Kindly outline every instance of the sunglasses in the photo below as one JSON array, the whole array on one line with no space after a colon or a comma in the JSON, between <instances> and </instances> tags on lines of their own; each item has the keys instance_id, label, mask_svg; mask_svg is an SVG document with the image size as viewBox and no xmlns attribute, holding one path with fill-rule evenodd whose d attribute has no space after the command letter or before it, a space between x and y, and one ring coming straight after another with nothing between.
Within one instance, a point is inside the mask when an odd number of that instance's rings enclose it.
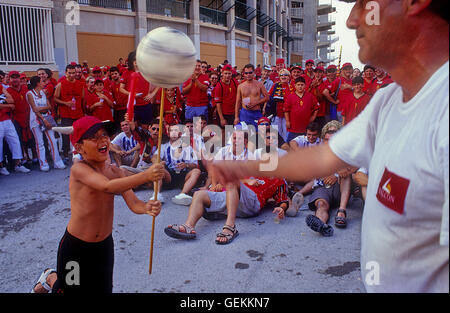
<instances>
[{"instance_id":1,"label":"sunglasses","mask_svg":"<svg viewBox=\"0 0 450 313\"><path fill-rule=\"evenodd\" d=\"M287 74L282 74L279 76L284 77L288 77L291 75Z\"/></svg>"},{"instance_id":2,"label":"sunglasses","mask_svg":"<svg viewBox=\"0 0 450 313\"><path fill-rule=\"evenodd\" d=\"M244 72L245 75L248 75L253 74L253 71L249 72Z\"/></svg>"},{"instance_id":3,"label":"sunglasses","mask_svg":"<svg viewBox=\"0 0 450 313\"><path fill-rule=\"evenodd\" d=\"M264 126L268 126L271 124L267 123L261 123L258 125L262 126L260 125Z\"/></svg>"},{"instance_id":4,"label":"sunglasses","mask_svg":"<svg viewBox=\"0 0 450 313\"><path fill-rule=\"evenodd\" d=\"M159 126L158 128L156 127L152 127L151 130L156 131L154 130L159 130Z\"/></svg>"}]
</instances>

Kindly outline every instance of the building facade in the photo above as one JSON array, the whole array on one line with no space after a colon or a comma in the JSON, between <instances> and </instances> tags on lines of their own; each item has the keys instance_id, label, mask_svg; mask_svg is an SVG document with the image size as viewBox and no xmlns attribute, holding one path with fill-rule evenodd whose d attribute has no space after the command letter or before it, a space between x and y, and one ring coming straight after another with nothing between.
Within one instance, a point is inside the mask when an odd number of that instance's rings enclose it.
<instances>
[{"instance_id":1,"label":"building facade","mask_svg":"<svg viewBox=\"0 0 450 313\"><path fill-rule=\"evenodd\" d=\"M301 63L303 59L329 59L333 21L328 20L328 15L334 11L332 5L319 5L317 0L79 0L75 1L63 0L0 0L1 24L1 41L0 68L5 70L33 71L40 65L60 72L67 63L74 61L80 63L86 60L90 66L115 65L120 57L126 58L148 31L161 26L169 26L188 34L197 49L197 57L215 66L226 60L240 69L247 63L260 64L275 64L276 58L284 58L289 63Z\"/></svg>"}]
</instances>

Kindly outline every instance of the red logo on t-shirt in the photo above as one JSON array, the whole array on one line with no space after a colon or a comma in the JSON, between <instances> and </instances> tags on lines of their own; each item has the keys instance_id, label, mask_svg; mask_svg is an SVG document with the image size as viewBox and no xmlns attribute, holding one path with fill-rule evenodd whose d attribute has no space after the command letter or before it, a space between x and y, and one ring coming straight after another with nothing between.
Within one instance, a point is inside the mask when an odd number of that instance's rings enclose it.
<instances>
[{"instance_id":1,"label":"red logo on t-shirt","mask_svg":"<svg viewBox=\"0 0 450 313\"><path fill-rule=\"evenodd\" d=\"M390 209L402 215L404 211L404 204L410 180L399 176L385 168L384 172L379 185L376 196L379 201L384 205Z\"/></svg>"}]
</instances>

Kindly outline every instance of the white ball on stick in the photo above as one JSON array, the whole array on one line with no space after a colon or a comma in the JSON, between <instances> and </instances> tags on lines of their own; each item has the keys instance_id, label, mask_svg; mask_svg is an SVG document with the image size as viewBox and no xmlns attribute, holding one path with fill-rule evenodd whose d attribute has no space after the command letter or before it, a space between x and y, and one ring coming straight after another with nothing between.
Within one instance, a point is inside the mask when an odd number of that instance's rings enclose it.
<instances>
[{"instance_id":1,"label":"white ball on stick","mask_svg":"<svg viewBox=\"0 0 450 313\"><path fill-rule=\"evenodd\" d=\"M137 48L136 55L136 60L139 70L145 79L159 87L172 88L180 85L190 78L195 68L196 62L196 49L190 38L182 32L169 27L159 27L147 33L145 37L140 42Z\"/></svg>"}]
</instances>

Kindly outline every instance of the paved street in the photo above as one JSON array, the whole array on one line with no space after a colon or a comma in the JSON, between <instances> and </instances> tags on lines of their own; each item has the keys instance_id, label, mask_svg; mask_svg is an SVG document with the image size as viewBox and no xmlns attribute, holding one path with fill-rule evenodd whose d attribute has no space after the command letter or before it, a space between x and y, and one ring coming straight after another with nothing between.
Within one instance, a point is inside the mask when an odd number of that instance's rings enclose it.
<instances>
[{"instance_id":1,"label":"paved street","mask_svg":"<svg viewBox=\"0 0 450 313\"><path fill-rule=\"evenodd\" d=\"M165 235L163 229L170 223L184 223L189 208L170 203L170 198L177 194L178 190L162 192L168 201L163 206L163 211L156 219L153 267L153 274L148 274L152 217L132 214L121 197L116 197L113 235L115 245L114 292L165 293L247 293L365 292L361 279L360 268L360 232L362 208L359 200L353 201L348 213L348 228L343 230L335 228L333 237L325 238L310 230L305 223L305 217L309 213L305 205L297 217L284 219L280 224L275 224L271 212L266 211L256 218L236 220L240 236L228 246L215 245L215 234L220 231L223 221L200 220L197 226L197 239L189 242L173 239ZM70 214L70 200L68 191L69 169L45 173L35 170L28 174L12 174L8 177L0 175L0 239L0 292L29 292L36 279L45 267L56 267L56 254L59 241L65 230ZM137 191L138 198L145 200L150 197L150 190ZM334 223L335 209L331 215Z\"/></svg>"}]
</instances>

